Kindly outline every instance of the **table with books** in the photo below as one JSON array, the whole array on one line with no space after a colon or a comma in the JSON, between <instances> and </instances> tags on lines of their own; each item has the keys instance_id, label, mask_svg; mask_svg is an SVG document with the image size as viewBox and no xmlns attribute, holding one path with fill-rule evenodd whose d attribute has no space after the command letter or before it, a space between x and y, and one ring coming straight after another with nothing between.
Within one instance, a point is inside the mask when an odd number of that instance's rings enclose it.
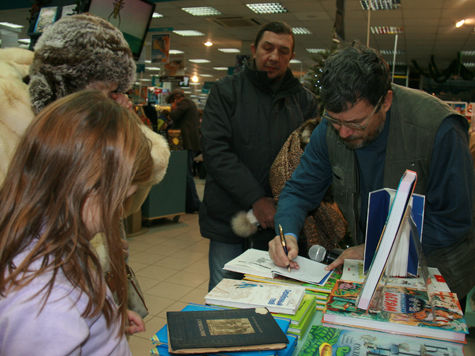
<instances>
[{"instance_id":1,"label":"table with books","mask_svg":"<svg viewBox=\"0 0 475 356\"><path fill-rule=\"evenodd\" d=\"M204 319L198 323L198 331L203 333L209 323L210 334L205 337L215 347L202 349L191 345L186 351L173 350L180 353L199 352L210 354L217 353L241 356L254 355L353 355L463 355L464 344L467 330L456 296L451 293L437 269L429 268L430 279L429 290L424 292L428 285L420 278L387 278L378 298L374 299L368 311L356 308L357 298L364 282L363 261L346 260L343 272L324 273L319 283L302 282L276 274L276 270L267 275L263 271L272 267L267 252L250 249L229 264L226 268L239 271L245 275L242 280L223 279L206 297L203 305L190 303L184 310L202 313ZM280 336L285 335L286 340L264 341L264 336L269 337L268 333L256 336L252 345L245 345L243 335L250 335L241 324L236 332L239 345L229 348L222 346L225 338L218 330L232 330L228 321L220 323L209 321L215 318L208 315L211 311L225 313L221 320L227 320L232 317L226 315L234 310L257 313L263 306L271 313L275 322L273 335L278 336L275 330L280 330ZM171 350L169 345L168 324L154 335L152 354L169 355ZM196 335L192 337L186 333L191 331L189 320L179 319L181 326L171 331L175 340L197 339ZM432 313L427 309L428 296L432 296ZM244 266L263 270L243 271ZM245 323L250 329L251 319L245 316ZM270 327L263 327L264 332ZM177 315L171 313L169 317Z\"/></svg>"}]
</instances>

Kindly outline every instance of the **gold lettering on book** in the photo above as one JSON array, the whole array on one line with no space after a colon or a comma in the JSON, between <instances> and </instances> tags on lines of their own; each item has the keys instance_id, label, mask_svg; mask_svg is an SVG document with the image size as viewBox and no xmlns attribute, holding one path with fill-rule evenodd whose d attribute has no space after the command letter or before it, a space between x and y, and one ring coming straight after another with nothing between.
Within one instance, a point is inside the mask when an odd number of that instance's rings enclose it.
<instances>
[{"instance_id":1,"label":"gold lettering on book","mask_svg":"<svg viewBox=\"0 0 475 356\"><path fill-rule=\"evenodd\" d=\"M229 335L238 334L240 335L245 334L249 334L256 333L248 318L237 318L235 319L212 319L206 320L210 335Z\"/></svg>"}]
</instances>

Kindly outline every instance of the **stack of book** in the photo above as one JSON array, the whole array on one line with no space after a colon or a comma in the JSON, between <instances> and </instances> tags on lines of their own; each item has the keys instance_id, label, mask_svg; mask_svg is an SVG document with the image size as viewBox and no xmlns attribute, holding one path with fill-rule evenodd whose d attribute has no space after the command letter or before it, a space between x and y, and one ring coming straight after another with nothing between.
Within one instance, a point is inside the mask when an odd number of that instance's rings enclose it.
<instances>
[{"instance_id":1,"label":"stack of book","mask_svg":"<svg viewBox=\"0 0 475 356\"><path fill-rule=\"evenodd\" d=\"M468 331L457 296L451 292L437 269L429 268L430 282L426 285L421 278L389 278L384 284L380 285L367 311L357 307L357 299L361 292L362 284L357 282L342 279L335 285L325 309L322 321L324 325L339 327L353 327L411 336L415 336L464 343Z\"/></svg>"},{"instance_id":2,"label":"stack of book","mask_svg":"<svg viewBox=\"0 0 475 356\"><path fill-rule=\"evenodd\" d=\"M273 284L251 282L243 280L227 279L225 278L218 283L205 297L206 304L240 308L253 307L264 307L274 313L278 313L295 314L305 294L305 288L300 286L288 286Z\"/></svg>"},{"instance_id":3,"label":"stack of book","mask_svg":"<svg viewBox=\"0 0 475 356\"><path fill-rule=\"evenodd\" d=\"M290 321L290 326L287 333L301 337L304 335L310 325L313 318L316 312L317 301L315 297L307 293L302 300L298 309L295 315L283 314L274 314L275 317L288 318Z\"/></svg>"},{"instance_id":4,"label":"stack of book","mask_svg":"<svg viewBox=\"0 0 475 356\"><path fill-rule=\"evenodd\" d=\"M274 317L264 309L230 309L190 303L180 312L167 312L167 318L168 324L162 327L151 339L154 346L151 351L151 355L171 355L171 353L207 355L213 354L220 355L249 356L291 356L297 346L297 336L286 334L290 324L288 319Z\"/></svg>"}]
</instances>

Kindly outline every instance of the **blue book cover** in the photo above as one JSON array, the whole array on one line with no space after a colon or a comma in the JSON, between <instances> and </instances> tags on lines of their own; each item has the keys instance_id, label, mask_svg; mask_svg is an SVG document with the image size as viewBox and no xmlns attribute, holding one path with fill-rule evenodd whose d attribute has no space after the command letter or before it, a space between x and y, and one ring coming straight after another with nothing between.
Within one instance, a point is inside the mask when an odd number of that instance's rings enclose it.
<instances>
[{"instance_id":1,"label":"blue book cover","mask_svg":"<svg viewBox=\"0 0 475 356\"><path fill-rule=\"evenodd\" d=\"M392 189L382 189L369 193L367 221L364 264L364 272L367 273L373 258L385 225L391 204L391 194L396 191ZM412 194L412 203L411 216L415 223L421 240L422 240L422 233L424 212L425 196L417 194ZM409 245L408 262L408 266L407 270L409 275L417 276L418 270L418 257L416 247L413 241L413 235L411 231Z\"/></svg>"}]
</instances>

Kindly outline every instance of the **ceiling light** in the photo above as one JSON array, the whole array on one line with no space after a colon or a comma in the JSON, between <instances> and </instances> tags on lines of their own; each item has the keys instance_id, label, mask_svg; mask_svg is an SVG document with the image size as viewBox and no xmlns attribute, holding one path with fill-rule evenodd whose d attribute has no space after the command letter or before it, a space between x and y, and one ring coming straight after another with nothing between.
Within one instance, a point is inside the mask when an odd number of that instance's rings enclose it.
<instances>
[{"instance_id":1,"label":"ceiling light","mask_svg":"<svg viewBox=\"0 0 475 356\"><path fill-rule=\"evenodd\" d=\"M475 63L473 62L469 62L465 63L461 63L466 67L468 68L472 67L475 67Z\"/></svg>"},{"instance_id":2,"label":"ceiling light","mask_svg":"<svg viewBox=\"0 0 475 356\"><path fill-rule=\"evenodd\" d=\"M222 71L226 70L227 72L228 68L229 67L213 67L213 69L218 71Z\"/></svg>"},{"instance_id":3,"label":"ceiling light","mask_svg":"<svg viewBox=\"0 0 475 356\"><path fill-rule=\"evenodd\" d=\"M459 53L463 56L475 56L475 50L472 50L468 51L462 51Z\"/></svg>"},{"instance_id":4,"label":"ceiling light","mask_svg":"<svg viewBox=\"0 0 475 356\"><path fill-rule=\"evenodd\" d=\"M296 35L307 35L312 33L307 29L308 28L303 27L293 27L292 30L293 34Z\"/></svg>"},{"instance_id":5,"label":"ceiling light","mask_svg":"<svg viewBox=\"0 0 475 356\"><path fill-rule=\"evenodd\" d=\"M289 63L293 64L297 64L302 63L300 60L296 59L291 59Z\"/></svg>"},{"instance_id":6,"label":"ceiling light","mask_svg":"<svg viewBox=\"0 0 475 356\"><path fill-rule=\"evenodd\" d=\"M201 77L215 77L213 75L209 74L200 74Z\"/></svg>"},{"instance_id":7,"label":"ceiling light","mask_svg":"<svg viewBox=\"0 0 475 356\"><path fill-rule=\"evenodd\" d=\"M149 64L153 62L150 60L144 60L144 64L145 63Z\"/></svg>"},{"instance_id":8,"label":"ceiling light","mask_svg":"<svg viewBox=\"0 0 475 356\"><path fill-rule=\"evenodd\" d=\"M183 54L184 52L180 50L170 49L169 52L169 54Z\"/></svg>"},{"instance_id":9,"label":"ceiling light","mask_svg":"<svg viewBox=\"0 0 475 356\"><path fill-rule=\"evenodd\" d=\"M191 79L192 83L196 83L199 82L199 79L197 75L193 75L190 79Z\"/></svg>"},{"instance_id":10,"label":"ceiling light","mask_svg":"<svg viewBox=\"0 0 475 356\"><path fill-rule=\"evenodd\" d=\"M138 80L142 81L151 81L151 79L145 78L142 78Z\"/></svg>"},{"instance_id":11,"label":"ceiling light","mask_svg":"<svg viewBox=\"0 0 475 356\"><path fill-rule=\"evenodd\" d=\"M455 26L457 27L455 28L459 28L463 26L465 22L465 19L461 19L463 20L458 21Z\"/></svg>"},{"instance_id":12,"label":"ceiling light","mask_svg":"<svg viewBox=\"0 0 475 356\"><path fill-rule=\"evenodd\" d=\"M188 84L192 85L196 85L194 86L199 85L201 84L198 82L191 82Z\"/></svg>"},{"instance_id":13,"label":"ceiling light","mask_svg":"<svg viewBox=\"0 0 475 356\"><path fill-rule=\"evenodd\" d=\"M280 13L284 13L288 12L286 8L284 7L279 3L249 3L251 4L246 4L247 7L254 12L259 14Z\"/></svg>"},{"instance_id":14,"label":"ceiling light","mask_svg":"<svg viewBox=\"0 0 475 356\"><path fill-rule=\"evenodd\" d=\"M194 16L205 16L220 15L221 13L220 11L212 7L185 7L187 8L182 8L182 10Z\"/></svg>"},{"instance_id":15,"label":"ceiling light","mask_svg":"<svg viewBox=\"0 0 475 356\"><path fill-rule=\"evenodd\" d=\"M403 28L398 26L371 26L371 30L372 34L383 35L387 35L387 34L391 35L396 34L403 33Z\"/></svg>"},{"instance_id":16,"label":"ceiling light","mask_svg":"<svg viewBox=\"0 0 475 356\"><path fill-rule=\"evenodd\" d=\"M154 18L159 18L163 17L163 15L159 13L155 12L154 12L152 16Z\"/></svg>"},{"instance_id":17,"label":"ceiling light","mask_svg":"<svg viewBox=\"0 0 475 356\"><path fill-rule=\"evenodd\" d=\"M380 54L385 55L394 55L394 50L379 50ZM396 50L396 54L403 54L406 53L402 50Z\"/></svg>"},{"instance_id":18,"label":"ceiling light","mask_svg":"<svg viewBox=\"0 0 475 356\"><path fill-rule=\"evenodd\" d=\"M0 25L14 29L20 29L24 27L21 25L15 24L8 22L0 22Z\"/></svg>"},{"instance_id":19,"label":"ceiling light","mask_svg":"<svg viewBox=\"0 0 475 356\"><path fill-rule=\"evenodd\" d=\"M146 70L155 71L159 71L162 70L158 67L146 67Z\"/></svg>"},{"instance_id":20,"label":"ceiling light","mask_svg":"<svg viewBox=\"0 0 475 356\"><path fill-rule=\"evenodd\" d=\"M400 4L400 0L360 0L361 7L365 10L393 10L399 8Z\"/></svg>"},{"instance_id":21,"label":"ceiling light","mask_svg":"<svg viewBox=\"0 0 475 356\"><path fill-rule=\"evenodd\" d=\"M25 39L20 39L16 40L19 42L17 43L26 44L30 44L31 40L30 38L23 38Z\"/></svg>"},{"instance_id":22,"label":"ceiling light","mask_svg":"<svg viewBox=\"0 0 475 356\"><path fill-rule=\"evenodd\" d=\"M204 36L204 33L198 31L192 30L174 30L173 32L178 35L183 36Z\"/></svg>"},{"instance_id":23,"label":"ceiling light","mask_svg":"<svg viewBox=\"0 0 475 356\"><path fill-rule=\"evenodd\" d=\"M218 48L218 51L225 53L239 53L240 51L239 49L235 48Z\"/></svg>"},{"instance_id":24,"label":"ceiling light","mask_svg":"<svg viewBox=\"0 0 475 356\"><path fill-rule=\"evenodd\" d=\"M327 51L327 49L319 48L306 48L306 51L310 53L323 53Z\"/></svg>"},{"instance_id":25,"label":"ceiling light","mask_svg":"<svg viewBox=\"0 0 475 356\"><path fill-rule=\"evenodd\" d=\"M209 41L207 41L203 44L208 47L209 47L213 45L213 42Z\"/></svg>"},{"instance_id":26,"label":"ceiling light","mask_svg":"<svg viewBox=\"0 0 475 356\"><path fill-rule=\"evenodd\" d=\"M210 61L206 59L189 59L190 62L195 63L210 63Z\"/></svg>"}]
</instances>

